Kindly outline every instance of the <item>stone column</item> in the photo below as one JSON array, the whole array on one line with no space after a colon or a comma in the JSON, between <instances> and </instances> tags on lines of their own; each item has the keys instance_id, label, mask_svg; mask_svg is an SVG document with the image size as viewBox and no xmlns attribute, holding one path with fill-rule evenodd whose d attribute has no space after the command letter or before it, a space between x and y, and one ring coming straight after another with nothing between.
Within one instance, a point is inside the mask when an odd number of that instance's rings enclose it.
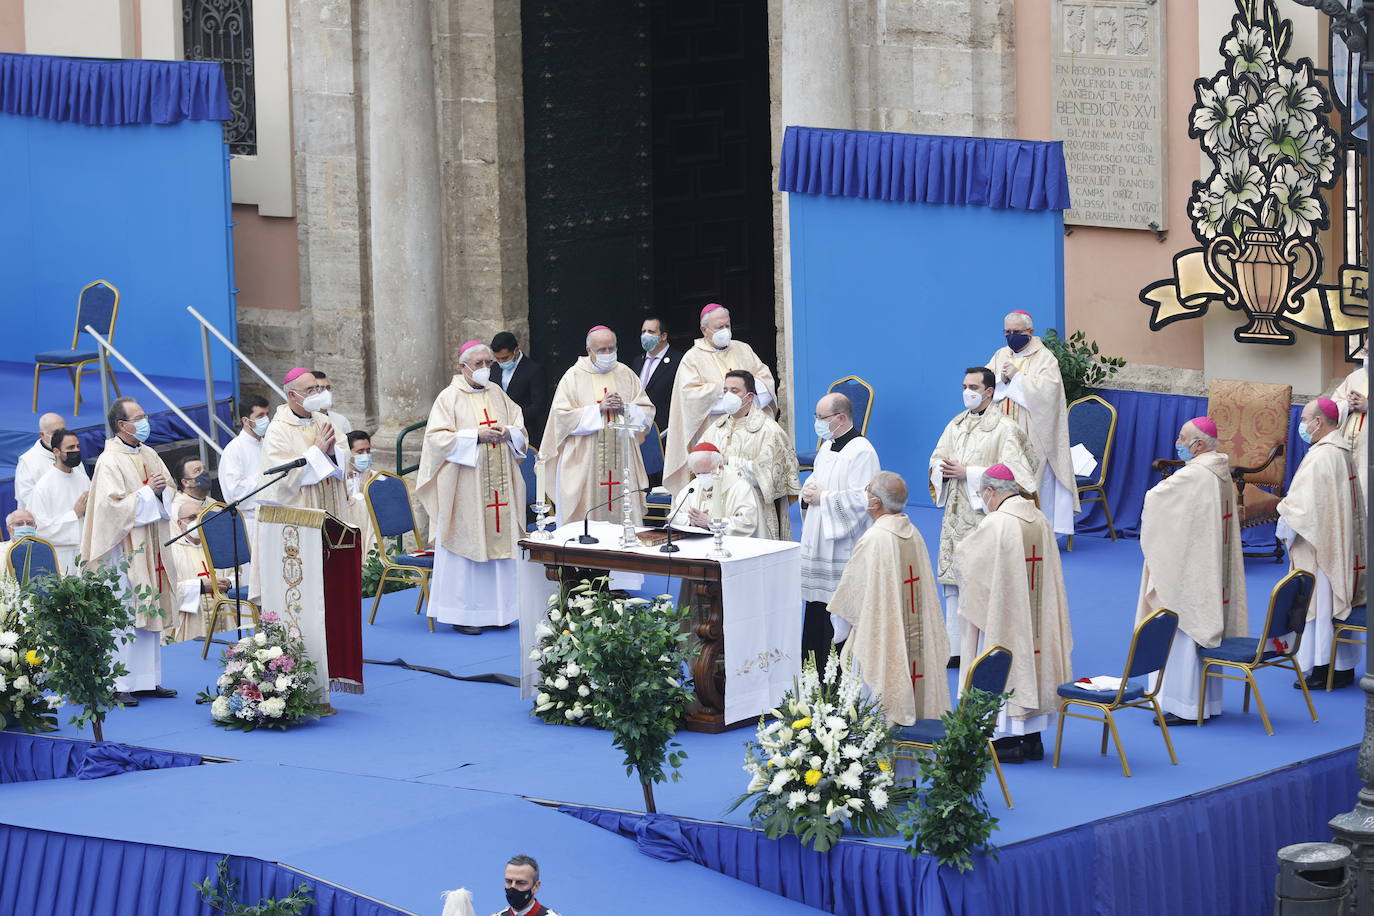
<instances>
[{"instance_id":1,"label":"stone column","mask_svg":"<svg viewBox=\"0 0 1374 916\"><path fill-rule=\"evenodd\" d=\"M400 428L426 416L441 383L443 327L441 213L430 0L370 0L368 22L368 115L367 138L370 211L371 327L379 443L390 442Z\"/></svg>"},{"instance_id":2,"label":"stone column","mask_svg":"<svg viewBox=\"0 0 1374 916\"><path fill-rule=\"evenodd\" d=\"M848 0L781 0L770 5L770 16L781 20L780 57L771 72L782 88L774 110L781 113L780 123L775 124L774 187L783 132L788 125L848 129L854 128L854 71ZM794 431L797 412L805 413L809 406L795 407L798 403L809 405L820 393L793 391L793 349L789 214L786 195L779 193L775 204L774 223L779 255L775 260L780 335L778 365L782 402L787 423ZM777 35L776 23L769 31Z\"/></svg>"}]
</instances>

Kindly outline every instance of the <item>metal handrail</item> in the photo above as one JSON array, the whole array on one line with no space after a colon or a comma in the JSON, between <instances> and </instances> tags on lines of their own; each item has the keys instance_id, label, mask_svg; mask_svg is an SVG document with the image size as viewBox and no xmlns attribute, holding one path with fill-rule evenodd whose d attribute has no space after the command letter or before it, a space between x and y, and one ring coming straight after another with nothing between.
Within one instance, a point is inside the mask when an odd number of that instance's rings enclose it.
<instances>
[{"instance_id":1,"label":"metal handrail","mask_svg":"<svg viewBox=\"0 0 1374 916\"><path fill-rule=\"evenodd\" d=\"M403 465L403 444L406 437L411 432L425 428L428 420L421 420L406 427L397 435L396 446L396 474L403 477L419 469L419 463L408 466Z\"/></svg>"},{"instance_id":2,"label":"metal handrail","mask_svg":"<svg viewBox=\"0 0 1374 916\"><path fill-rule=\"evenodd\" d=\"M212 333L229 351L257 376L283 401L287 400L286 393L232 342L192 306L187 306L187 310L201 324L201 332L205 383L208 403L214 403L214 394L209 337ZM211 411L212 421L217 424L231 437L237 436L238 431L222 421Z\"/></svg>"},{"instance_id":3,"label":"metal handrail","mask_svg":"<svg viewBox=\"0 0 1374 916\"><path fill-rule=\"evenodd\" d=\"M202 462L206 462L207 456L205 448L207 444L220 456L223 452L222 448L182 410L168 398L138 369L91 326L87 325L84 330L99 344L102 397L107 435L113 437L113 431L108 425L109 405L110 371L107 354L113 354L124 366L135 377L200 437L200 455ZM213 398L207 402L207 411L213 416L215 409Z\"/></svg>"}]
</instances>

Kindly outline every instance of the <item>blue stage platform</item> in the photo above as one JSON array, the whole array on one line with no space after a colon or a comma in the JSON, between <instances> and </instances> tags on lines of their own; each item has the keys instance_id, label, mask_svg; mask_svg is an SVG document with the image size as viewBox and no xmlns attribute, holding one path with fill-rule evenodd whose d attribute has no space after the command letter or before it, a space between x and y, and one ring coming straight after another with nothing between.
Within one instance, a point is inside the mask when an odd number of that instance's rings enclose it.
<instances>
[{"instance_id":1,"label":"blue stage platform","mask_svg":"<svg viewBox=\"0 0 1374 916\"><path fill-rule=\"evenodd\" d=\"M542 725L512 687L457 681L385 665L365 666L366 694L335 696L340 715L287 733L223 731L190 698L214 679L219 667L186 643L164 652L164 681L182 696L112 713L105 730L110 740L237 761L84 781L66 780L5 786L0 822L11 826L9 849L36 832L138 845L128 849L175 849L244 856L243 869L277 862L404 911L435 914L440 890L465 885L475 890L480 913L500 906L500 863L517 850L535 855L544 867L547 901L565 912L633 913L658 898L725 907L731 912L809 912L803 904L838 913L1143 913L1203 911L1257 913L1270 907L1274 852L1286 843L1327 838L1324 820L1354 804L1353 750L1360 736L1364 695L1354 688L1315 696L1321 721L1312 724L1290 679L1273 672L1260 680L1277 735L1267 737L1256 714L1241 714L1239 690L1228 690L1224 715L1205 727L1172 729L1180 764L1170 766L1158 733L1144 713L1120 717L1134 777L1123 778L1116 758L1097 755L1099 732L1088 723L1070 722L1060 770L1045 762L1006 768L1017 808L1007 811L991 788L1002 858L964 876L906 856L899 839L847 840L822 857L789 840L770 842L727 808L743 786L742 745L749 732L679 735L688 756L681 782L657 788L661 818L640 826L641 794L602 731ZM1073 660L1076 675L1118 674L1132 623L1139 572L1138 544L1086 537L1064 556L1075 640ZM384 597L376 627L364 627L366 658L442 667L459 674L519 671L515 629L474 637L427 631L407 592ZM1283 567L1257 560L1247 570L1253 619ZM913 518L934 544L939 513L913 508ZM193 895L156 912L195 913ZM563 815L527 799L559 802ZM65 867L60 854L44 870ZM671 864L652 856L688 857Z\"/></svg>"},{"instance_id":2,"label":"blue stage platform","mask_svg":"<svg viewBox=\"0 0 1374 916\"><path fill-rule=\"evenodd\" d=\"M38 412L31 411L33 364L0 361L0 389L11 393L0 401L0 520L15 508L14 475L18 458L37 440L37 420L42 413L56 412L66 419L68 427L79 434L83 455L92 462L104 448L105 434L99 374L89 374L82 379L84 400L79 414L72 414L73 396L70 378L63 373L45 373L40 386ZM148 443L153 446L195 437L195 433L135 377L125 372L115 372L122 395L136 398L148 413L153 430ZM203 429L212 433L206 404L204 379L150 376L149 380ZM228 381L215 382L215 409L218 416L231 427L236 427L232 404L233 387ZM228 441L221 431L219 442Z\"/></svg>"}]
</instances>

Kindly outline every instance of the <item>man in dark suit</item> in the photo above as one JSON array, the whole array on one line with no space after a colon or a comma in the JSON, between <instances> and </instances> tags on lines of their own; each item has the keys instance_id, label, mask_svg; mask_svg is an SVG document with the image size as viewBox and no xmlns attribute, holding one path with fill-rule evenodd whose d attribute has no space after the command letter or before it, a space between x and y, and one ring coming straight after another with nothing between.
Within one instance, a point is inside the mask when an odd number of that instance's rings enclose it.
<instances>
[{"instance_id":1,"label":"man in dark suit","mask_svg":"<svg viewBox=\"0 0 1374 916\"><path fill-rule=\"evenodd\" d=\"M671 396L675 377L682 353L669 346L667 330L660 318L648 317L642 324L640 341L644 352L638 355L630 365L639 377L642 386L655 407L655 424L659 430L666 430L668 426Z\"/></svg>"},{"instance_id":2,"label":"man in dark suit","mask_svg":"<svg viewBox=\"0 0 1374 916\"><path fill-rule=\"evenodd\" d=\"M514 335L506 330L493 336L490 347L497 364L493 369L491 380L500 384L510 398L521 407L529 442L537 448L544 429L549 401L549 389L544 368L523 354Z\"/></svg>"}]
</instances>

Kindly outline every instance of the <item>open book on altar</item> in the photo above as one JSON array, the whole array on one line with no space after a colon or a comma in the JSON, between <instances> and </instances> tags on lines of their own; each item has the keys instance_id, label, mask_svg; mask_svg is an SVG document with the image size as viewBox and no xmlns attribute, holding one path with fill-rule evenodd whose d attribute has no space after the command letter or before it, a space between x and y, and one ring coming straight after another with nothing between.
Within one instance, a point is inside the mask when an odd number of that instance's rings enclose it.
<instances>
[{"instance_id":1,"label":"open book on altar","mask_svg":"<svg viewBox=\"0 0 1374 916\"><path fill-rule=\"evenodd\" d=\"M300 628L307 655L316 663L316 685L324 699L328 690L363 693L361 617L361 539L359 531L324 510L263 504L258 510L257 542L252 561L260 565L261 611L275 611L285 620L293 620Z\"/></svg>"}]
</instances>

